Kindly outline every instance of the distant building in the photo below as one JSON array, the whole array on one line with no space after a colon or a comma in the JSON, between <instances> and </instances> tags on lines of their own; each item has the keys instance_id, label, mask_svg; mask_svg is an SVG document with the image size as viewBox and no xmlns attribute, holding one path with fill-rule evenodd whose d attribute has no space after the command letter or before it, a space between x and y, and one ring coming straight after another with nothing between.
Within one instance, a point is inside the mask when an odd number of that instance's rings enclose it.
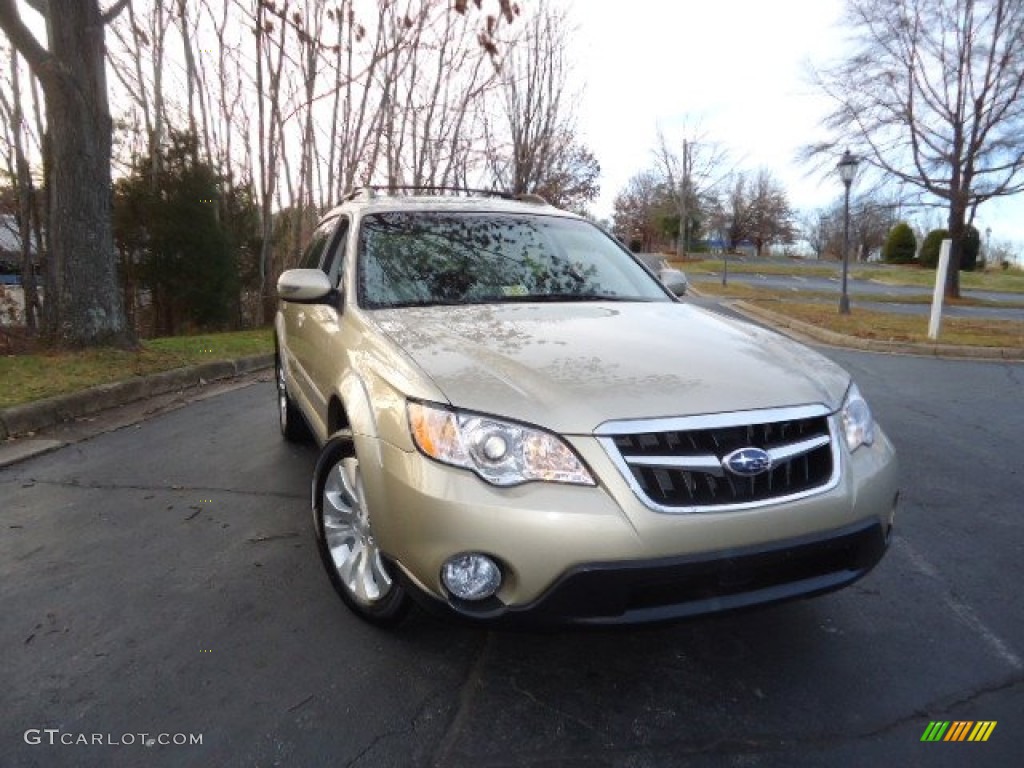
<instances>
[{"instance_id":1,"label":"distant building","mask_svg":"<svg viewBox=\"0 0 1024 768\"><path fill-rule=\"evenodd\" d=\"M15 216L8 214L0 214L0 275L20 274L21 268L21 241L18 224ZM33 233L30 245L30 251L34 255L38 252L36 239Z\"/></svg>"}]
</instances>

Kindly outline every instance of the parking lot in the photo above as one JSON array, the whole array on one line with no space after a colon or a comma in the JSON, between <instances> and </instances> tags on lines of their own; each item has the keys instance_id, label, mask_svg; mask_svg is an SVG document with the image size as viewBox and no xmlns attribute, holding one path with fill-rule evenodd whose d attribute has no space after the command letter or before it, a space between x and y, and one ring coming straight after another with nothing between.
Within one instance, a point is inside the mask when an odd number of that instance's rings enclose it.
<instances>
[{"instance_id":1,"label":"parking lot","mask_svg":"<svg viewBox=\"0 0 1024 768\"><path fill-rule=\"evenodd\" d=\"M306 766L710 766L1017 765L1024 741L1024 619L1019 590L1024 572L1023 518L1024 366L823 350L853 373L900 453L904 489L894 546L873 574L843 592L779 607L643 630L507 633L447 624L419 615L390 635L362 624L343 608L326 579L314 549L306 494L316 451L280 441L269 378L0 470L0 587L2 664L0 766ZM932 721L997 721L986 743L925 743L920 737Z\"/></svg>"}]
</instances>

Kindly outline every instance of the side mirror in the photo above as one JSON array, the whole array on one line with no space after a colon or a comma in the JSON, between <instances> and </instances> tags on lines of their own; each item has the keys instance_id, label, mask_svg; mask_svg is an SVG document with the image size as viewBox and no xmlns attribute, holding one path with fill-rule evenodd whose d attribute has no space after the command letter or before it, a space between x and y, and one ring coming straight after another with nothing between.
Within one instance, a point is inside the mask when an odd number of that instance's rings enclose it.
<instances>
[{"instance_id":1,"label":"side mirror","mask_svg":"<svg viewBox=\"0 0 1024 768\"><path fill-rule=\"evenodd\" d=\"M279 298L285 301L306 302L316 302L325 299L331 291L332 287L328 276L322 271L318 269L291 269L282 273L277 282L277 290Z\"/></svg>"},{"instance_id":2,"label":"side mirror","mask_svg":"<svg viewBox=\"0 0 1024 768\"><path fill-rule=\"evenodd\" d=\"M658 271L658 276L661 282L673 293L677 295L685 295L688 288L688 280L684 272L674 268L663 267Z\"/></svg>"}]
</instances>

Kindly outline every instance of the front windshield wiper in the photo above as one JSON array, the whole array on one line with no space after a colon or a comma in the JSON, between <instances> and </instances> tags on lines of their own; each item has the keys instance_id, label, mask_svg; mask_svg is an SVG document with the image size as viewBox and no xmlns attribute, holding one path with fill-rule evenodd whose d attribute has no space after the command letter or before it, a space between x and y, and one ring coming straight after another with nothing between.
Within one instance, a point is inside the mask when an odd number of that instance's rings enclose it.
<instances>
[{"instance_id":1,"label":"front windshield wiper","mask_svg":"<svg viewBox=\"0 0 1024 768\"><path fill-rule=\"evenodd\" d=\"M580 294L565 292L558 293L516 296L508 296L479 298L460 300L414 300L389 303L374 303L367 305L365 309L386 309L417 308L439 306L467 306L512 303L546 303L569 302L651 302L662 301L657 298L624 296L611 294Z\"/></svg>"},{"instance_id":2,"label":"front windshield wiper","mask_svg":"<svg viewBox=\"0 0 1024 768\"><path fill-rule=\"evenodd\" d=\"M656 300L651 298L619 295L615 294L580 294L568 292L558 293L502 297L501 302L533 303L554 302L589 302L602 301L625 302L648 302Z\"/></svg>"},{"instance_id":3,"label":"front windshield wiper","mask_svg":"<svg viewBox=\"0 0 1024 768\"><path fill-rule=\"evenodd\" d=\"M408 308L417 308L437 306L461 306L477 302L472 302L456 300L411 300L409 301L388 302L372 303L367 305L365 309L385 309Z\"/></svg>"}]
</instances>

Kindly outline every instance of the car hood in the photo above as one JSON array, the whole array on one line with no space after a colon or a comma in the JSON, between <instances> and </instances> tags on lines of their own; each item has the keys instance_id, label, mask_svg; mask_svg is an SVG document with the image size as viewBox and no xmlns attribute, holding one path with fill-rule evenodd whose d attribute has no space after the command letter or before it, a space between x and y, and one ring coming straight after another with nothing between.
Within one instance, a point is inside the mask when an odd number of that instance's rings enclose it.
<instances>
[{"instance_id":1,"label":"car hood","mask_svg":"<svg viewBox=\"0 0 1024 768\"><path fill-rule=\"evenodd\" d=\"M563 434L589 434L606 421L689 415L820 403L837 410L849 384L849 375L821 355L778 334L681 303L581 303L444 306L380 310L370 313L381 328L408 354L454 406L541 425Z\"/></svg>"}]
</instances>

